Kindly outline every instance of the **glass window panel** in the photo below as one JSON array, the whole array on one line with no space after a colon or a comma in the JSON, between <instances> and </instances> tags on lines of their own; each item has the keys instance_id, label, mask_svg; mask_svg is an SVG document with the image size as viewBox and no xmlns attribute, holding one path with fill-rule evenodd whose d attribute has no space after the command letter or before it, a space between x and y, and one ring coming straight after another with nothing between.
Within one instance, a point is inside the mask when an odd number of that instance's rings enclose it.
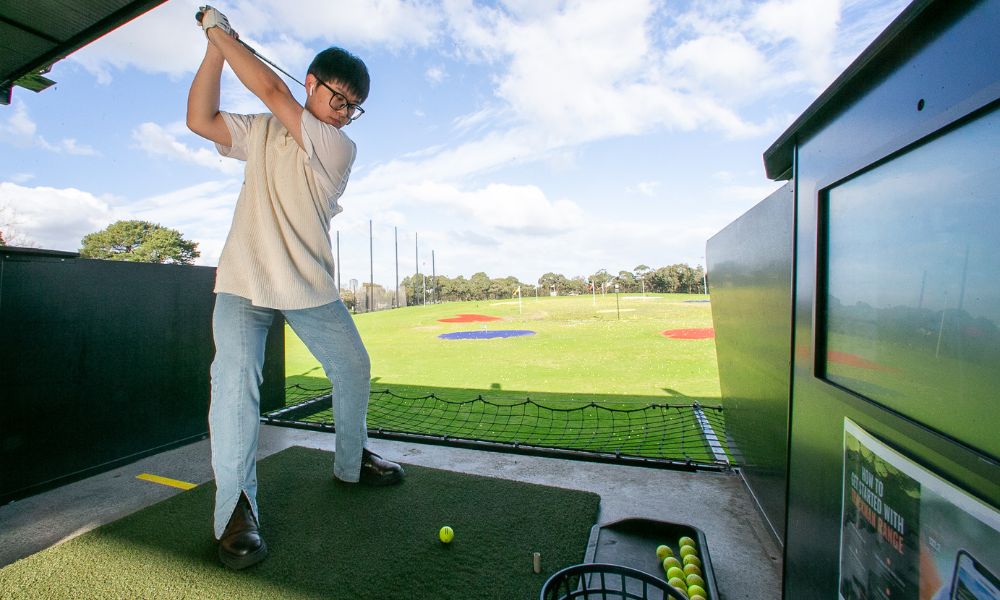
<instances>
[{"instance_id":1,"label":"glass window panel","mask_svg":"<svg viewBox=\"0 0 1000 600\"><path fill-rule=\"evenodd\" d=\"M996 450L997 397L1000 390L1000 207L1000 111L993 111L830 189L826 195L827 235L826 346L822 364L826 379L952 435L984 441L980 448Z\"/></svg>"}]
</instances>

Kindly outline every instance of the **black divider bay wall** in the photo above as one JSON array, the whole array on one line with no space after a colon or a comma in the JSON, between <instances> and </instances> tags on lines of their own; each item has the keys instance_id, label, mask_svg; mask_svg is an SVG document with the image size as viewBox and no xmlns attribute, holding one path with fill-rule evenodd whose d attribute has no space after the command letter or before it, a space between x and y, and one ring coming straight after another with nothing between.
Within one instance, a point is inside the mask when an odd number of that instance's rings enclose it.
<instances>
[{"instance_id":1,"label":"black divider bay wall","mask_svg":"<svg viewBox=\"0 0 1000 600\"><path fill-rule=\"evenodd\" d=\"M996 235L1000 180L996 148L1000 147L1000 63L993 58L1000 50L1000 2L956 0L915 0L764 155L772 178L793 170L796 199L794 334L783 593L785 598L958 597L966 556L975 557L982 569L981 582L1000 571L1000 452L997 353L1000 346L1000 250Z\"/></svg>"},{"instance_id":2,"label":"black divider bay wall","mask_svg":"<svg viewBox=\"0 0 1000 600\"><path fill-rule=\"evenodd\" d=\"M722 396L730 447L736 451L742 474L778 540L783 541L786 506L787 450L791 352L793 221L792 185L786 184L710 239L707 246L708 266L712 281L711 300Z\"/></svg>"},{"instance_id":3,"label":"black divider bay wall","mask_svg":"<svg viewBox=\"0 0 1000 600\"><path fill-rule=\"evenodd\" d=\"M71 253L4 248L0 252L0 436L0 504L206 437L210 390L209 367L214 354L212 327L214 268L80 259ZM263 411L283 404L283 321L277 318L268 343L262 398Z\"/></svg>"}]
</instances>

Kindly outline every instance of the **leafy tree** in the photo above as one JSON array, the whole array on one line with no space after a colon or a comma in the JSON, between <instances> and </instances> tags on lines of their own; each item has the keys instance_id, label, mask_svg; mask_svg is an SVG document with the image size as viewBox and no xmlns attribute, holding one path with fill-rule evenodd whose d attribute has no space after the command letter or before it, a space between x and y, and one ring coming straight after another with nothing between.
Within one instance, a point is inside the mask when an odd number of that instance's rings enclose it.
<instances>
[{"instance_id":1,"label":"leafy tree","mask_svg":"<svg viewBox=\"0 0 1000 600\"><path fill-rule=\"evenodd\" d=\"M649 273L652 269L648 266L644 264L640 264L633 269L633 272L636 280L639 281L640 287L640 291L645 292L645 284L646 278Z\"/></svg>"},{"instance_id":2,"label":"leafy tree","mask_svg":"<svg viewBox=\"0 0 1000 600\"><path fill-rule=\"evenodd\" d=\"M132 220L116 221L103 230L84 236L81 242L80 256L91 258L154 263L169 263L189 265L200 255L197 243L186 240L179 231L146 221Z\"/></svg>"},{"instance_id":3,"label":"leafy tree","mask_svg":"<svg viewBox=\"0 0 1000 600\"><path fill-rule=\"evenodd\" d=\"M581 276L576 276L568 281L569 294L586 294L590 292L589 284L585 278Z\"/></svg>"},{"instance_id":4,"label":"leafy tree","mask_svg":"<svg viewBox=\"0 0 1000 600\"><path fill-rule=\"evenodd\" d=\"M486 299L489 289L491 281L489 277L483 272L474 273L469 280L469 290L471 298L469 299Z\"/></svg>"},{"instance_id":5,"label":"leafy tree","mask_svg":"<svg viewBox=\"0 0 1000 600\"><path fill-rule=\"evenodd\" d=\"M621 286L621 291L636 291L639 287L636 282L636 280L632 272L623 270L621 270L615 279Z\"/></svg>"},{"instance_id":6,"label":"leafy tree","mask_svg":"<svg viewBox=\"0 0 1000 600\"><path fill-rule=\"evenodd\" d=\"M606 269L603 268L598 271L589 277L590 283L595 286L595 290L605 294L606 288L609 283L611 278Z\"/></svg>"},{"instance_id":7,"label":"leafy tree","mask_svg":"<svg viewBox=\"0 0 1000 600\"><path fill-rule=\"evenodd\" d=\"M1 230L0 233L0 246L6 246L6 243L3 236L3 232Z\"/></svg>"}]
</instances>

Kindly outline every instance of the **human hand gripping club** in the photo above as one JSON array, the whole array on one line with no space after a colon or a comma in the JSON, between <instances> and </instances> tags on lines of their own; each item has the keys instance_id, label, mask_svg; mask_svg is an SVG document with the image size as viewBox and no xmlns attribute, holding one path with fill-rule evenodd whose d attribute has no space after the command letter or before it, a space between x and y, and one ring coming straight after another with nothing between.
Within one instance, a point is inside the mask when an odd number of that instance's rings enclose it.
<instances>
[{"instance_id":1,"label":"human hand gripping club","mask_svg":"<svg viewBox=\"0 0 1000 600\"><path fill-rule=\"evenodd\" d=\"M235 38L239 37L230 25L227 17L222 13L209 5L205 5L200 7L195 16L196 20L205 32L207 37L208 30L214 27L218 28L227 34Z\"/></svg>"},{"instance_id":2,"label":"human hand gripping club","mask_svg":"<svg viewBox=\"0 0 1000 600\"><path fill-rule=\"evenodd\" d=\"M197 22L205 32L207 37L209 28L216 27L238 41L245 48L255 56L275 69L280 72L293 81L305 87L305 84L293 76L285 70L261 54L255 49L239 38L239 34L232 28L226 16L215 8L208 5L201 6L195 16Z\"/></svg>"}]
</instances>

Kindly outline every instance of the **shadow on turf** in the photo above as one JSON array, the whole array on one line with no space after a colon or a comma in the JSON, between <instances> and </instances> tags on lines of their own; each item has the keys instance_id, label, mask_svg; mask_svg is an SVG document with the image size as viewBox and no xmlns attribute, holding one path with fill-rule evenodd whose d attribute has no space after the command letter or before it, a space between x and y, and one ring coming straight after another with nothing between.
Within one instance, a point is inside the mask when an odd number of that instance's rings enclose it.
<instances>
[{"instance_id":1,"label":"shadow on turf","mask_svg":"<svg viewBox=\"0 0 1000 600\"><path fill-rule=\"evenodd\" d=\"M700 404L705 407L721 407L721 398L715 397L689 396L670 388L661 388L667 393L663 395L626 395L583 393L558 393L523 390L503 390L498 382L491 384L490 388L463 388L417 385L383 381L379 376L371 380L371 391L376 392L387 390L399 396L418 398L434 395L441 399L453 402L460 402L480 398L497 403L518 403L528 399L552 408L572 408L593 403L608 407L625 409L657 404L682 405ZM291 405L306 399L330 392L330 381L325 378L300 375L286 378L286 405ZM317 393L310 397L307 392L313 390ZM293 390L294 386L299 386L303 391Z\"/></svg>"}]
</instances>

